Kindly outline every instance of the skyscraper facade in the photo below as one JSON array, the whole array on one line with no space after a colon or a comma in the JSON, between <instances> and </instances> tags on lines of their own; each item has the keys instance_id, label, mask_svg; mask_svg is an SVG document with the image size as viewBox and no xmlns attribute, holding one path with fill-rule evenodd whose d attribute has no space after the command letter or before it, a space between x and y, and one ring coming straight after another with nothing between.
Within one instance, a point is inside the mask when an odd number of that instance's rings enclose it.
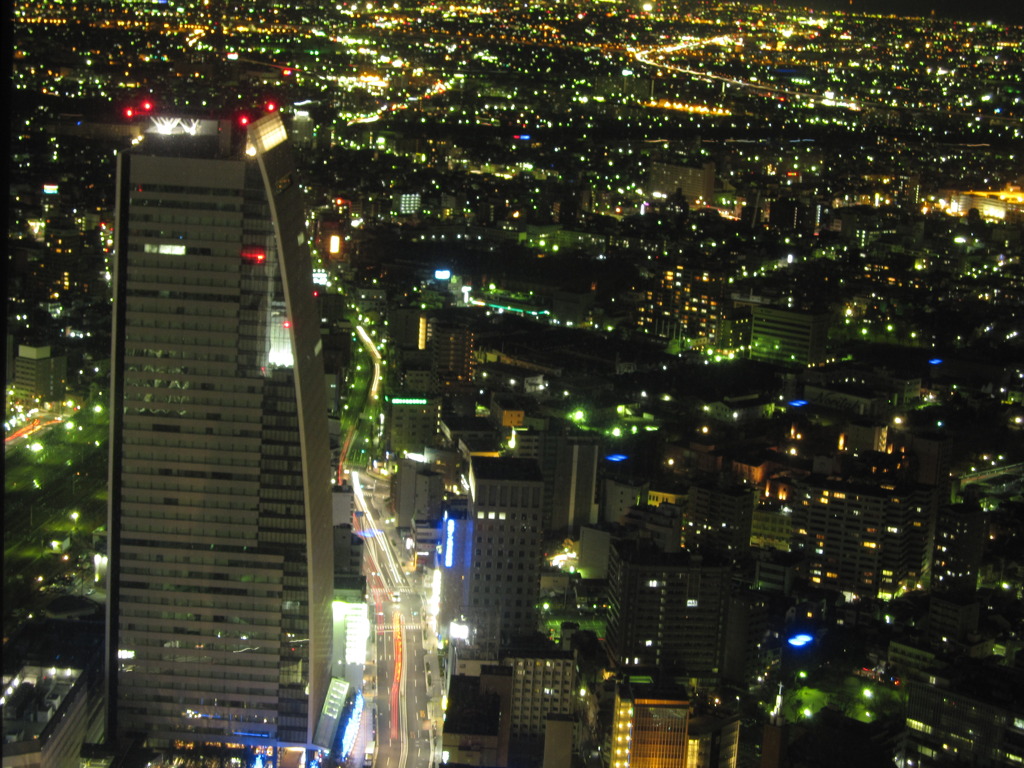
<instances>
[{"instance_id":1,"label":"skyscraper facade","mask_svg":"<svg viewBox=\"0 0 1024 768\"><path fill-rule=\"evenodd\" d=\"M112 371L109 509L108 671L112 734L123 737L142 735L155 747L187 742L278 746L311 744L330 678L332 572L330 475L322 351L300 193L283 123L275 113L239 130L226 121L156 118L141 143L118 156Z\"/></svg>"},{"instance_id":2,"label":"skyscraper facade","mask_svg":"<svg viewBox=\"0 0 1024 768\"><path fill-rule=\"evenodd\" d=\"M470 465L469 553L466 562L462 601L462 611L475 632L475 644L482 649L494 649L500 641L536 631L536 604L539 597L543 542L543 532L541 528L543 481L538 464L530 459L474 457Z\"/></svg>"}]
</instances>

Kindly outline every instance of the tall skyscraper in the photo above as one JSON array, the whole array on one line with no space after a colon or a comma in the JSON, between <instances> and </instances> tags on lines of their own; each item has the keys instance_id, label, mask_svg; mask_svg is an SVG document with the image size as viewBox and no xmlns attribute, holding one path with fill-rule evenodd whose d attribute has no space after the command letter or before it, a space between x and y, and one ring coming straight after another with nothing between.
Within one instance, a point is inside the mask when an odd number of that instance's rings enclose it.
<instances>
[{"instance_id":1,"label":"tall skyscraper","mask_svg":"<svg viewBox=\"0 0 1024 768\"><path fill-rule=\"evenodd\" d=\"M141 144L118 155L110 445L108 655L112 736L142 736L155 746L212 742L275 746L311 744L330 679L332 568L330 475L322 351L300 193L283 123L274 113L240 130L227 121L156 118Z\"/></svg>"},{"instance_id":2,"label":"tall skyscraper","mask_svg":"<svg viewBox=\"0 0 1024 768\"><path fill-rule=\"evenodd\" d=\"M452 606L453 618L461 618L471 629L470 642L481 651L496 652L500 644L518 635L536 632L536 605L539 598L543 535L541 524L543 483L539 467L533 459L473 457L469 470L470 504L465 523L450 516L443 524L445 578L452 590L444 602Z\"/></svg>"}]
</instances>

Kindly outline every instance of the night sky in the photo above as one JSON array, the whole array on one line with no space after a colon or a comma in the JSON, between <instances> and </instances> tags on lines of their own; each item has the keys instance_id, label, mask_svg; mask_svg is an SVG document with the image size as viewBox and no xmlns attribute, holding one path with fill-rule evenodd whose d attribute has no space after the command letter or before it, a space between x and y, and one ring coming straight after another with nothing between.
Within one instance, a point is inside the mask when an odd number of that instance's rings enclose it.
<instances>
[{"instance_id":1,"label":"night sky","mask_svg":"<svg viewBox=\"0 0 1024 768\"><path fill-rule=\"evenodd\" d=\"M929 16L933 11L936 17L971 20L991 20L1007 23L1024 24L1024 0L851 0L808 0L801 2L794 0L779 0L779 5L802 6L815 10L845 10L864 13L883 13L900 15Z\"/></svg>"}]
</instances>

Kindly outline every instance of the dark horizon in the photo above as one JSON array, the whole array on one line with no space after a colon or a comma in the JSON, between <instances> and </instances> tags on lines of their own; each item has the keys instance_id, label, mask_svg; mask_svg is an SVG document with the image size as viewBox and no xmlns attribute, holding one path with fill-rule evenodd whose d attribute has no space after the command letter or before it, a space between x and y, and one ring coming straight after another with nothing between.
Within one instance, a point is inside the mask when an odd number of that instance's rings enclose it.
<instances>
[{"instance_id":1,"label":"dark horizon","mask_svg":"<svg viewBox=\"0 0 1024 768\"><path fill-rule=\"evenodd\" d=\"M797 0L776 0L777 4L792 7L805 7L818 11L844 11L858 13L929 17L933 15L937 18L956 19L967 21L992 21L1019 25L1024 24L1024 4L1013 0L973 0L969 2L962 0L811 0L804 2ZM745 0L752 3L764 4L763 0Z\"/></svg>"}]
</instances>

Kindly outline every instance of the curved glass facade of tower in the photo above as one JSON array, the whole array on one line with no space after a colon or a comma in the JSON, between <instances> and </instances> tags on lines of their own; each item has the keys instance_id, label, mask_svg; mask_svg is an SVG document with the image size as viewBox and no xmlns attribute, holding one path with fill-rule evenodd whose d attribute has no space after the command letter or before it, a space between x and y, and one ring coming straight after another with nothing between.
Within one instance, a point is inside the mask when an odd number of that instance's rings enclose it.
<instances>
[{"instance_id":1,"label":"curved glass facade of tower","mask_svg":"<svg viewBox=\"0 0 1024 768\"><path fill-rule=\"evenodd\" d=\"M195 742L309 747L330 679L332 564L329 450L322 353L301 198L283 124L275 113L240 130L227 121L156 119L141 143L119 156L114 284L109 531L108 673L112 735L142 735L153 747Z\"/></svg>"}]
</instances>

